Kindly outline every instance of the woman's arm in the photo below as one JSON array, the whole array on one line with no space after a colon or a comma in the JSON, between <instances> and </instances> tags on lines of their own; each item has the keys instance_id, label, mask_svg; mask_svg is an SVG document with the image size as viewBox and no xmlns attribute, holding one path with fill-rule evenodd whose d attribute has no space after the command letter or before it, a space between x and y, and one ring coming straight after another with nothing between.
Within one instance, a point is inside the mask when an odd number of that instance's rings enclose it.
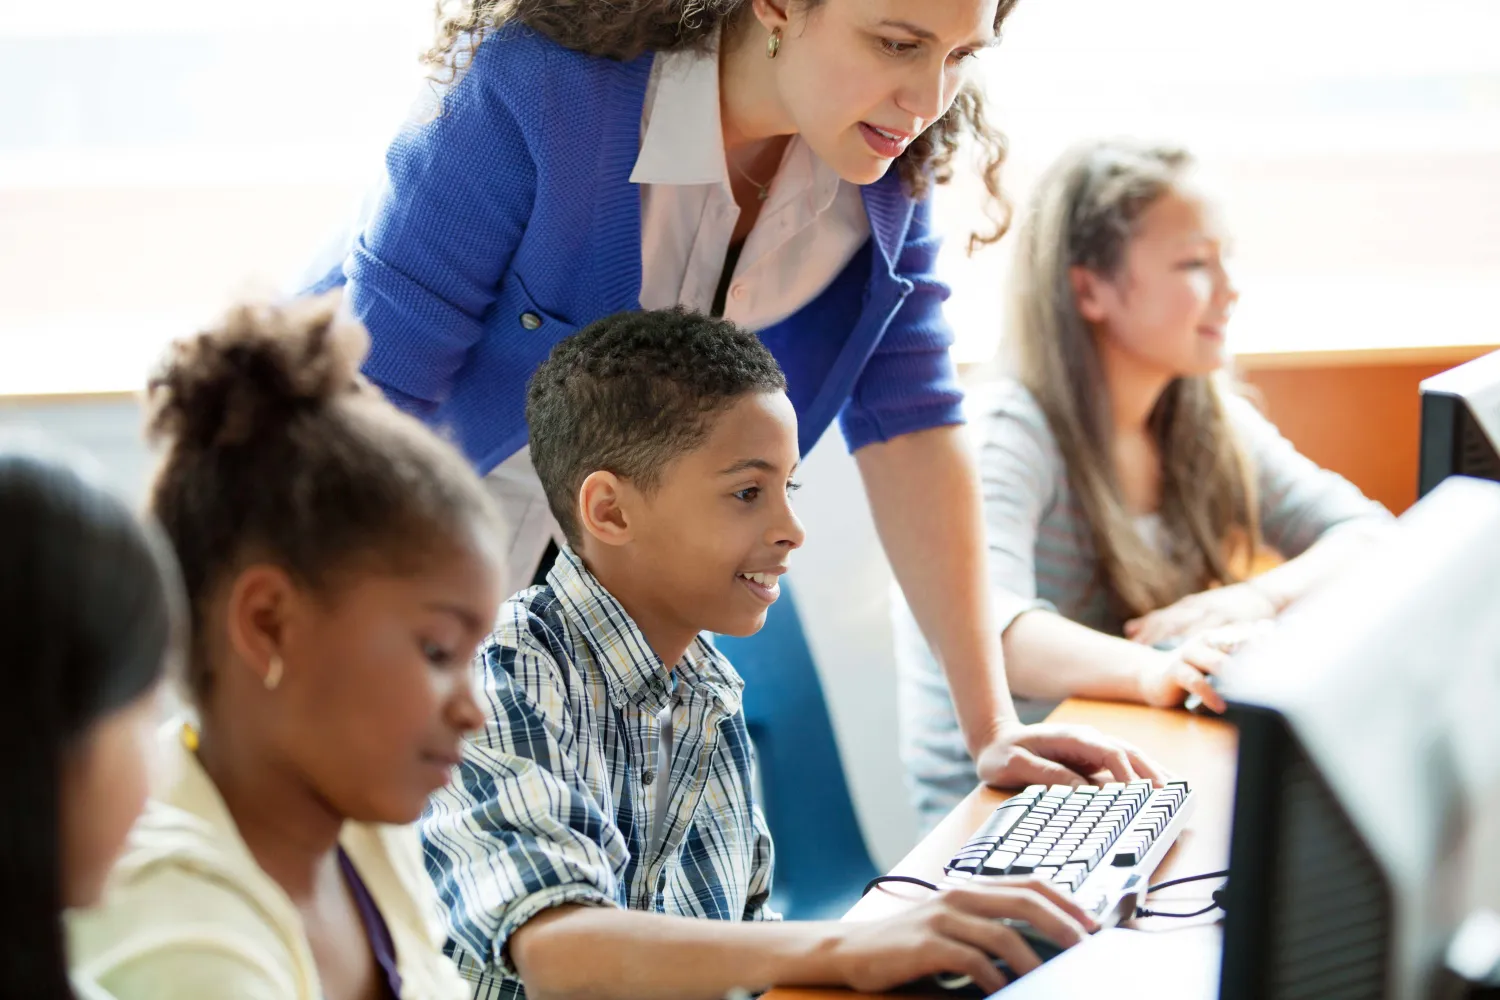
<instances>
[{"instance_id":1,"label":"woman's arm","mask_svg":"<svg viewBox=\"0 0 1500 1000\"><path fill-rule=\"evenodd\" d=\"M1035 783L1078 783L1103 770L1118 780L1162 777L1162 772L1129 745L1084 727L1026 726L1019 724L1007 685L999 633L992 619L977 475L959 427L941 427L909 434L860 449L857 457L882 543L917 621L945 671L966 742L982 780L1004 788Z\"/></svg>"},{"instance_id":2,"label":"woman's arm","mask_svg":"<svg viewBox=\"0 0 1500 1000\"><path fill-rule=\"evenodd\" d=\"M754 992L774 986L848 986L863 991L885 991L937 972L969 973L988 994L1006 984L989 956L1001 957L1023 974L1039 964L1033 952L1001 918L1023 918L1064 948L1078 942L1095 925L1076 903L1043 880L1013 879L1006 884L948 889L920 905L884 920L849 922L726 922L608 908L560 906L532 918L511 938L511 959L533 1000L601 1000L647 996L660 1000L698 1000L721 997L738 988Z\"/></svg>"}]
</instances>

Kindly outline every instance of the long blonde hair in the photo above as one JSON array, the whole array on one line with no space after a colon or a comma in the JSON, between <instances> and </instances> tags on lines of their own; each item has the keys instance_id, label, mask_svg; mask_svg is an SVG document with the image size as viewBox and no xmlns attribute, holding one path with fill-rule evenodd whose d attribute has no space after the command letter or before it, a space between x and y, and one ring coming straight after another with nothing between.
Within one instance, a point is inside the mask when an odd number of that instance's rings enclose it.
<instances>
[{"instance_id":1,"label":"long blonde hair","mask_svg":"<svg viewBox=\"0 0 1500 1000\"><path fill-rule=\"evenodd\" d=\"M1147 423L1161 454L1161 508L1166 552L1156 550L1141 537L1125 504L1112 457L1113 427L1108 390L1092 330L1080 313L1069 268L1082 267L1110 279L1119 274L1141 215L1158 199L1171 191L1192 160L1184 150L1115 141L1082 146L1067 153L1042 179L1019 233L1011 288L1009 325L1016 375L1042 407L1063 458L1070 484L1091 526L1099 579L1121 616L1141 615L1215 583L1234 582L1241 563L1252 561L1260 540L1254 473L1229 420L1220 376L1179 377L1167 385Z\"/></svg>"}]
</instances>

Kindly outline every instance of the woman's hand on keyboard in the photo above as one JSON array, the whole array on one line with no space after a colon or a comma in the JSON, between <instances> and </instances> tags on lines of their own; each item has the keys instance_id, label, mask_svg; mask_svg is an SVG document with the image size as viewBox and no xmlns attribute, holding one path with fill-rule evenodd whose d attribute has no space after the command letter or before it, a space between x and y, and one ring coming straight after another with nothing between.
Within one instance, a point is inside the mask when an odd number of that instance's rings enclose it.
<instances>
[{"instance_id":1,"label":"woman's hand on keyboard","mask_svg":"<svg viewBox=\"0 0 1500 1000\"><path fill-rule=\"evenodd\" d=\"M976 758L977 775L987 784L1000 788L1022 788L1033 784L1068 785L1146 779L1159 786L1171 778L1166 770L1132 745L1087 726L1050 723L1025 725L1013 720L995 735Z\"/></svg>"},{"instance_id":2,"label":"woman's hand on keyboard","mask_svg":"<svg viewBox=\"0 0 1500 1000\"><path fill-rule=\"evenodd\" d=\"M862 992L883 992L924 977L944 973L969 975L988 994L1005 986L1008 978L993 965L998 957L1022 975L1040 965L1040 960L1018 930L1002 922L1005 918L1028 923L1037 932L1061 947L1072 947L1098 926L1071 897L1046 881L1028 877L990 880L986 884L944 888L930 900L883 920L840 923L841 932L834 947L834 962L840 981Z\"/></svg>"}]
</instances>

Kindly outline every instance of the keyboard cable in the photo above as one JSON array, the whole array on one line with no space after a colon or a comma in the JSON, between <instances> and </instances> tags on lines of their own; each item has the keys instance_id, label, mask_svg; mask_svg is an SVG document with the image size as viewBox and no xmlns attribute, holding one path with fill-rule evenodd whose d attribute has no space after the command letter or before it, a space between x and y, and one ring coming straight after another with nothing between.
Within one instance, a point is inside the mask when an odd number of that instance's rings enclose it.
<instances>
[{"instance_id":1,"label":"keyboard cable","mask_svg":"<svg viewBox=\"0 0 1500 1000\"><path fill-rule=\"evenodd\" d=\"M1133 917L1189 918L1204 915L1216 909L1227 909L1227 884L1212 893L1212 904L1197 911L1186 913L1157 911L1138 906ZM934 891L939 891L939 886L918 877L902 875L881 875L871 880L861 892L862 897L879 885L892 883L911 884ZM1147 891L1148 895L1169 887L1211 879L1228 877L1230 873L1226 870L1174 879L1150 886Z\"/></svg>"}]
</instances>

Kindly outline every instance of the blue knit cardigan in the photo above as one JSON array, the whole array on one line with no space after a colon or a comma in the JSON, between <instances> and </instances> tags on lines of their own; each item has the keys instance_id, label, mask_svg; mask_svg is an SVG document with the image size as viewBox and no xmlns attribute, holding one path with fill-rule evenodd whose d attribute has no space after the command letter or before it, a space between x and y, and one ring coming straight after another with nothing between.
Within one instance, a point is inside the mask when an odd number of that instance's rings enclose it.
<instances>
[{"instance_id":1,"label":"blue knit cardigan","mask_svg":"<svg viewBox=\"0 0 1500 1000\"><path fill-rule=\"evenodd\" d=\"M652 56L621 63L568 50L524 28L507 26L480 43L467 73L446 93L443 114L406 127L387 153L388 183L347 258L313 285L319 291L347 282L347 302L372 335L365 373L402 407L449 429L481 473L487 471L526 444L525 383L556 343L587 323L621 310L638 309L641 272L641 193L629 180L639 149L640 125ZM918 430L962 422L962 395L949 354L952 337L940 308L949 291L933 274L940 241L931 231L929 200L911 200L894 170L861 190L873 236L825 290L795 314L759 334L786 373L804 455L838 416L850 449Z\"/></svg>"}]
</instances>

